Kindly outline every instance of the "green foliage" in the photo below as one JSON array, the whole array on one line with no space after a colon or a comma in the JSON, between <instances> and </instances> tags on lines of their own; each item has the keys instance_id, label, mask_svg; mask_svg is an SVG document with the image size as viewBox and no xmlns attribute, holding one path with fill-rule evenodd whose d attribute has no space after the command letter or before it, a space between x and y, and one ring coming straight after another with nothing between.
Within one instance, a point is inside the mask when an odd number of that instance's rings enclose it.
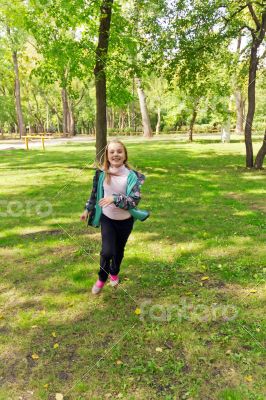
<instances>
[{"instance_id":1,"label":"green foliage","mask_svg":"<svg viewBox=\"0 0 266 400\"><path fill-rule=\"evenodd\" d=\"M138 75L143 83L153 129L157 123L158 107L161 111L161 130L166 132L189 125L193 111L197 110L197 124L221 124L231 116L232 125L236 117L232 98L238 89L246 99L251 35L251 30L256 28L244 1L234 2L227 0L222 3L218 1L175 0L170 2L163 0L128 1L120 0L114 2L111 26L108 58L106 62L108 112L115 109L114 129L120 129L119 115L130 111L130 116L126 118L124 129L132 130L132 120L136 123L136 129L141 130L139 105L133 80ZM25 2L14 0L11 4L0 0L0 55L2 61L0 67L0 130L15 130L14 76L11 50L17 50L20 71L22 106L26 125L31 125L33 130L41 130L47 123L47 106L51 130L62 130L62 106L61 89L66 88L76 124L76 132L91 132L95 124L95 102L93 90L96 41L101 1L69 0L42 1L32 0ZM265 81L265 53L262 48L257 83L257 106L253 129L262 131L265 123L264 91ZM262 10L259 2L253 2L254 9L259 16ZM236 51L236 43L241 35L243 41L240 49ZM7 35L7 25L10 29L10 36Z\"/></svg>"}]
</instances>

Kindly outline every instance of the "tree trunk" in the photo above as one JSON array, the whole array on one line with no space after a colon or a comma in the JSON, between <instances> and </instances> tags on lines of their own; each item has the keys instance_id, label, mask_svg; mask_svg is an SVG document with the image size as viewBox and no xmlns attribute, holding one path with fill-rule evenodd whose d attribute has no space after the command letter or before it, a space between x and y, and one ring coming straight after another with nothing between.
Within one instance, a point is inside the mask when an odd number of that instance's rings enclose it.
<instances>
[{"instance_id":1,"label":"tree trunk","mask_svg":"<svg viewBox=\"0 0 266 400\"><path fill-rule=\"evenodd\" d=\"M17 120L20 137L21 138L23 134L24 136L25 130L22 109L21 105L20 84L19 71L17 55L17 51L13 51L12 54L13 61L13 65L15 76L15 92L16 108Z\"/></svg>"},{"instance_id":2,"label":"tree trunk","mask_svg":"<svg viewBox=\"0 0 266 400\"><path fill-rule=\"evenodd\" d=\"M105 66L107 59L109 41L110 27L111 21L113 0L102 0L102 3L100 11L100 20L98 44L96 51L96 62L94 70L96 94L96 159L100 161L104 152L107 142L107 136L106 97L106 79Z\"/></svg>"},{"instance_id":3,"label":"tree trunk","mask_svg":"<svg viewBox=\"0 0 266 400\"><path fill-rule=\"evenodd\" d=\"M265 128L264 140L263 138L263 143L256 157L255 164L255 168L258 169L262 169L263 167L263 163L266 153L266 130Z\"/></svg>"},{"instance_id":4,"label":"tree trunk","mask_svg":"<svg viewBox=\"0 0 266 400\"><path fill-rule=\"evenodd\" d=\"M157 111L157 119L156 130L156 134L157 136L160 132L161 118L161 110L160 106L158 106Z\"/></svg>"},{"instance_id":5,"label":"tree trunk","mask_svg":"<svg viewBox=\"0 0 266 400\"><path fill-rule=\"evenodd\" d=\"M65 136L69 131L68 126L69 128L69 116L68 101L67 90L64 88L62 88L62 92L61 93L62 97L63 115L63 132Z\"/></svg>"},{"instance_id":6,"label":"tree trunk","mask_svg":"<svg viewBox=\"0 0 266 400\"><path fill-rule=\"evenodd\" d=\"M243 95L240 89L239 89L235 92L236 110L237 114L236 129L236 134L243 134L244 132L244 124L245 116L244 112L245 106L245 101L243 97Z\"/></svg>"},{"instance_id":7,"label":"tree trunk","mask_svg":"<svg viewBox=\"0 0 266 400\"><path fill-rule=\"evenodd\" d=\"M46 131L48 134L50 125L49 116L49 106L47 102L46 103Z\"/></svg>"},{"instance_id":8,"label":"tree trunk","mask_svg":"<svg viewBox=\"0 0 266 400\"><path fill-rule=\"evenodd\" d=\"M112 108L112 114L111 112L112 118L112 129L116 128L115 127L115 111L113 107Z\"/></svg>"},{"instance_id":9,"label":"tree trunk","mask_svg":"<svg viewBox=\"0 0 266 400\"><path fill-rule=\"evenodd\" d=\"M152 137L153 135L151 127L150 120L147 107L145 94L143 89L141 85L141 81L140 78L136 78L138 97L139 97L140 109L142 118L143 132L143 136L146 137Z\"/></svg>"},{"instance_id":10,"label":"tree trunk","mask_svg":"<svg viewBox=\"0 0 266 400\"><path fill-rule=\"evenodd\" d=\"M222 143L229 143L230 141L230 119L227 120L227 121L223 123L221 133L221 139Z\"/></svg>"},{"instance_id":11,"label":"tree trunk","mask_svg":"<svg viewBox=\"0 0 266 400\"><path fill-rule=\"evenodd\" d=\"M121 111L120 116L121 116L120 129L122 131L124 130L125 126L125 112L123 111Z\"/></svg>"},{"instance_id":12,"label":"tree trunk","mask_svg":"<svg viewBox=\"0 0 266 400\"><path fill-rule=\"evenodd\" d=\"M262 20L258 36L254 31L252 34L253 38L251 51L250 58L249 73L248 96L248 108L246 121L245 128L245 134L246 156L246 167L251 168L254 166L253 161L253 156L252 133L252 126L255 112L256 98L256 77L258 65L259 58L258 57L257 51L265 36L266 24L266 10L262 14Z\"/></svg>"},{"instance_id":13,"label":"tree trunk","mask_svg":"<svg viewBox=\"0 0 266 400\"><path fill-rule=\"evenodd\" d=\"M189 141L192 142L193 140L193 135L194 125L196 120L197 114L197 108L196 106L193 110L192 116L189 129Z\"/></svg>"},{"instance_id":14,"label":"tree trunk","mask_svg":"<svg viewBox=\"0 0 266 400\"><path fill-rule=\"evenodd\" d=\"M131 116L130 111L130 107L128 104L127 111L127 125L130 130L131 127Z\"/></svg>"},{"instance_id":15,"label":"tree trunk","mask_svg":"<svg viewBox=\"0 0 266 400\"><path fill-rule=\"evenodd\" d=\"M133 99L132 104L132 117L133 129L136 134L137 127L136 124L136 120L135 103L134 99L135 97L135 80L133 76L132 83L132 95Z\"/></svg>"},{"instance_id":16,"label":"tree trunk","mask_svg":"<svg viewBox=\"0 0 266 400\"><path fill-rule=\"evenodd\" d=\"M248 109L246 122L245 127L245 135L246 157L246 167L251 168L253 167L253 155L252 132L252 125L255 112L256 91L256 75L258 64L258 58L257 53L258 47L256 43L257 42L253 42L250 59L249 75L248 98Z\"/></svg>"},{"instance_id":17,"label":"tree trunk","mask_svg":"<svg viewBox=\"0 0 266 400\"><path fill-rule=\"evenodd\" d=\"M112 108L107 108L107 128L112 129L113 127L113 117Z\"/></svg>"},{"instance_id":18,"label":"tree trunk","mask_svg":"<svg viewBox=\"0 0 266 400\"><path fill-rule=\"evenodd\" d=\"M68 104L69 124L69 132L71 136L75 135L75 125L74 112L73 105L69 100Z\"/></svg>"}]
</instances>

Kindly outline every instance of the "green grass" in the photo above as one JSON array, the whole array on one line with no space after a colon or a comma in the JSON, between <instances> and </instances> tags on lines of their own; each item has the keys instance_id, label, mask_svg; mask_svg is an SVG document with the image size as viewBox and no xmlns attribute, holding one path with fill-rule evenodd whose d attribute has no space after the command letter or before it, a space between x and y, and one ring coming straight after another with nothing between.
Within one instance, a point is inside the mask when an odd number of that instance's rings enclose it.
<instances>
[{"instance_id":1,"label":"green grass","mask_svg":"<svg viewBox=\"0 0 266 400\"><path fill-rule=\"evenodd\" d=\"M180 143L170 140L127 141L130 161L147 176L141 207L151 210L151 217L143 223L137 222L127 246L121 272L122 284L116 292L107 286L99 297L92 297L90 290L97 276L100 242L99 230L87 227L78 220L90 191L93 172L91 167L94 151L94 145L75 144L50 148L45 153L35 150L27 152L22 150L1 152L0 163L1 195L0 268L1 272L0 293L0 399L55 399L55 393L62 393L65 399L81 400L90 399L175 399L262 400L266 398L265 337L265 288L266 266L265 204L266 182L265 171L248 171L244 169L243 143ZM45 217L37 213L35 202L49 201L53 212ZM12 215L10 201L21 201L22 212ZM31 354L36 354L40 357L34 361ZM14 202L13 211L18 211Z\"/></svg>"}]
</instances>

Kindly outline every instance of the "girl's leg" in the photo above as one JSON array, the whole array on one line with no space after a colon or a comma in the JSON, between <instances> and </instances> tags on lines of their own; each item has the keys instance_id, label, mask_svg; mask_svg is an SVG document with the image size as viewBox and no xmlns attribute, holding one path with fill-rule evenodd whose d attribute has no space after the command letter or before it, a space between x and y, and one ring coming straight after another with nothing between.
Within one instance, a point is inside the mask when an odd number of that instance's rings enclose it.
<instances>
[{"instance_id":1,"label":"girl's leg","mask_svg":"<svg viewBox=\"0 0 266 400\"><path fill-rule=\"evenodd\" d=\"M129 219L121 221L115 221L116 237L116 244L114 257L112 258L112 262L110 266L110 273L112 276L116 276L119 274L120 268L121 263L124 255L124 249L127 242L129 236L133 228L134 220L133 218L129 218Z\"/></svg>"},{"instance_id":2,"label":"girl's leg","mask_svg":"<svg viewBox=\"0 0 266 400\"><path fill-rule=\"evenodd\" d=\"M101 229L102 243L102 247L100 255L100 269L98 274L100 281L104 282L108 279L108 275L110 271L110 262L113 257L115 253L116 245L116 231L113 224L113 220L110 219L103 214L102 213L101 220Z\"/></svg>"}]
</instances>

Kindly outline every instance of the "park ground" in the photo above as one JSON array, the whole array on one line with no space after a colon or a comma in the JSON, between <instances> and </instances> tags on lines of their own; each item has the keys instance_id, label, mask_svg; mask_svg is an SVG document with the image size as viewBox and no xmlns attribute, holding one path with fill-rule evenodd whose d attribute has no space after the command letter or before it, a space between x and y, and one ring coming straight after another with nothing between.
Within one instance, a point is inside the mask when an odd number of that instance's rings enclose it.
<instances>
[{"instance_id":1,"label":"park ground","mask_svg":"<svg viewBox=\"0 0 266 400\"><path fill-rule=\"evenodd\" d=\"M1 201L0 294L0 400L70 399L75 400L121 399L208 400L262 400L266 398L265 281L266 276L265 215L266 172L244 170L244 144L237 141L226 145L215 141L179 142L170 137L164 140L126 139L132 165L146 175L141 207L151 211L151 217L143 223L137 222L128 243L121 273L121 286L115 291L108 285L100 296L94 298L90 292L97 274L100 245L100 230L87 227L78 220L90 191L93 172L94 143L73 143L51 147L44 152L39 149L2 151L0 158Z\"/></svg>"}]
</instances>

